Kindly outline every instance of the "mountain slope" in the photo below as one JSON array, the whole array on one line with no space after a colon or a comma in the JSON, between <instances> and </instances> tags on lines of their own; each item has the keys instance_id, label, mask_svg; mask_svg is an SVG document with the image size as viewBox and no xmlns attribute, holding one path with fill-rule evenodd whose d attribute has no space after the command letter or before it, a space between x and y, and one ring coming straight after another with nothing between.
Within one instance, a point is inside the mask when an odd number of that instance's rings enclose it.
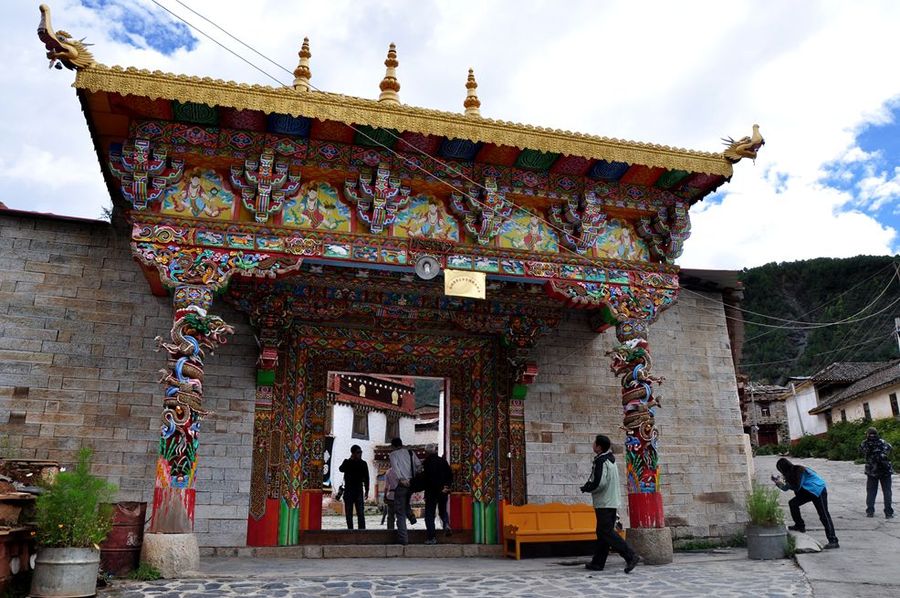
<instances>
[{"instance_id":1,"label":"mountain slope","mask_svg":"<svg viewBox=\"0 0 900 598\"><path fill-rule=\"evenodd\" d=\"M835 361L876 361L898 357L897 341L893 334L895 317L900 316L900 280L897 272L900 257L882 256L858 256L844 259L822 258L795 262L773 263L743 271L740 277L744 285L745 335L740 372L749 375L751 380L766 383L783 383L788 376L807 376Z\"/></svg>"}]
</instances>

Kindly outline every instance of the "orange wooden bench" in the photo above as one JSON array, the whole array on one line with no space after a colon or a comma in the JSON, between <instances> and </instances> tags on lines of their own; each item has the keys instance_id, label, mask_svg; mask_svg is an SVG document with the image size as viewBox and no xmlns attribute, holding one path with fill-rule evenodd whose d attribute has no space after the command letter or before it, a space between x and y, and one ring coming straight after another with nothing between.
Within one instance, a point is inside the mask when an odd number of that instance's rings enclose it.
<instances>
[{"instance_id":1,"label":"orange wooden bench","mask_svg":"<svg viewBox=\"0 0 900 598\"><path fill-rule=\"evenodd\" d=\"M521 556L521 543L531 543L578 541L587 541L596 540L596 521L594 509L588 504L574 504L550 503L548 504L529 504L518 506L504 504L502 509L504 554L519 560Z\"/></svg>"}]
</instances>

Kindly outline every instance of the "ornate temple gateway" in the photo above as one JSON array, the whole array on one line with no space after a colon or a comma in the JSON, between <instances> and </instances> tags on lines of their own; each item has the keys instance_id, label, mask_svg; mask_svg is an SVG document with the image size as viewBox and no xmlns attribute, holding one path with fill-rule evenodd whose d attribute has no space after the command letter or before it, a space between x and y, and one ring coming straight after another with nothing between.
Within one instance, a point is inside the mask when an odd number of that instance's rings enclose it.
<instances>
[{"instance_id":1,"label":"ornate temple gateway","mask_svg":"<svg viewBox=\"0 0 900 598\"><path fill-rule=\"evenodd\" d=\"M754 156L763 142L758 133L730 143L724 153L705 153L507 123L481 117L474 73L460 87L460 114L402 105L396 49L391 45L378 101L316 91L311 85L311 51L304 40L292 87L277 88L99 65L80 43L52 28L44 9L39 34L52 61L76 71L75 86L119 221L127 222L131 250L155 295L171 297L174 311L170 333L158 338L162 409L151 532L184 533L193 531L198 473L205 465L200 423L209 412L204 400L204 369L235 329L215 314L221 305L246 315L258 345L247 539L249 545L294 545L321 526L323 447L328 373L334 370L447 379L446 453L456 475L451 504L454 529L470 530L475 543L497 542L499 503L529 501L525 414L530 384L539 376L534 351L577 309L587 331L616 331L606 364L622 382L616 394L588 397L594 404L621 401L621 422L609 422L608 433L621 424L627 474L628 508L632 529L665 529L661 488L655 385L671 372L651 370L649 331L655 320L679 298L679 270L675 263L690 232L689 208L730 179L734 161ZM453 275L483 286L484 299L445 294L445 281Z\"/></svg>"}]
</instances>

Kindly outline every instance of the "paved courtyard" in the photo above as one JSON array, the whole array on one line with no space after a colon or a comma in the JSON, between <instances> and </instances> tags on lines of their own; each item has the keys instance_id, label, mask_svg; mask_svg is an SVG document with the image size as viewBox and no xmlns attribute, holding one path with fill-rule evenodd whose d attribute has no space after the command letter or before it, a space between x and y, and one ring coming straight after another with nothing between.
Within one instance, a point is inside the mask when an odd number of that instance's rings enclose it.
<instances>
[{"instance_id":1,"label":"paved courtyard","mask_svg":"<svg viewBox=\"0 0 900 598\"><path fill-rule=\"evenodd\" d=\"M871 520L864 517L865 477L859 464L812 459L796 461L814 468L828 483L830 508L841 545L841 549L800 555L794 560L748 561L745 548L694 553L677 553L673 564L662 566L639 566L630 576L622 573L623 561L612 555L605 572L586 572L583 558L529 559L518 561L496 558L383 558L333 559L209 558L201 562L201 571L186 579L140 583L119 582L99 594L108 598L248 596L318 596L363 598L399 596L421 597L498 596L549 598L587 596L746 597L813 596L817 598L900 596L900 569L895 558L900 552L900 524L879 514ZM757 480L768 484L777 457L759 457L755 460ZM802 509L810 536L824 542L821 526L811 505ZM786 506L791 493L781 495Z\"/></svg>"},{"instance_id":2,"label":"paved courtyard","mask_svg":"<svg viewBox=\"0 0 900 598\"><path fill-rule=\"evenodd\" d=\"M151 597L155 598L233 596L318 596L362 598L400 596L418 597L505 596L545 598L609 596L613 597L642 596L691 597L704 595L720 597L811 596L810 588L801 572L792 561L764 562L746 561L745 551L722 551L722 554L679 555L674 564L654 567L640 566L629 575L624 574L622 560L612 556L605 572L590 572L583 568L584 559L569 560L533 559L517 562L509 560L476 558L466 559L329 559L303 563L255 562L262 570L251 573L253 563L238 565L232 574L204 578L122 585L100 594L107 597Z\"/></svg>"}]
</instances>

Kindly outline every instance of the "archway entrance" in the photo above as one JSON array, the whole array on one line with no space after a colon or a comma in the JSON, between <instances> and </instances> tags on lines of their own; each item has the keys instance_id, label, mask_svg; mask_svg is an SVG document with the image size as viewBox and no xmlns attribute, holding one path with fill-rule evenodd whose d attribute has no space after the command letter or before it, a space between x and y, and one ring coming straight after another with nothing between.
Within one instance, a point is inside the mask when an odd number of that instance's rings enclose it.
<instances>
[{"instance_id":1,"label":"archway entrance","mask_svg":"<svg viewBox=\"0 0 900 598\"><path fill-rule=\"evenodd\" d=\"M282 349L274 377L270 405L257 404L248 545L287 545L321 541L322 513L329 372L374 372L397 377L431 376L447 379L447 457L455 472L451 498L451 526L471 542L484 543L496 542L498 505L501 500L524 501L524 428L519 407L512 410L520 417L510 422L510 398L514 372L498 335L404 332L302 324L294 326Z\"/></svg>"},{"instance_id":2,"label":"archway entrance","mask_svg":"<svg viewBox=\"0 0 900 598\"><path fill-rule=\"evenodd\" d=\"M345 530L349 529L384 530L394 529L393 488L389 487L387 475L393 439L400 438L405 449L413 451L424 461L428 447L433 447L437 455L449 457L449 434L446 426L448 409L445 398L450 396L447 381L441 378L398 376L361 372L329 372L325 424L323 483L322 530ZM412 496L411 505L414 517L409 524L415 530L425 529L424 495L420 490Z\"/></svg>"}]
</instances>

